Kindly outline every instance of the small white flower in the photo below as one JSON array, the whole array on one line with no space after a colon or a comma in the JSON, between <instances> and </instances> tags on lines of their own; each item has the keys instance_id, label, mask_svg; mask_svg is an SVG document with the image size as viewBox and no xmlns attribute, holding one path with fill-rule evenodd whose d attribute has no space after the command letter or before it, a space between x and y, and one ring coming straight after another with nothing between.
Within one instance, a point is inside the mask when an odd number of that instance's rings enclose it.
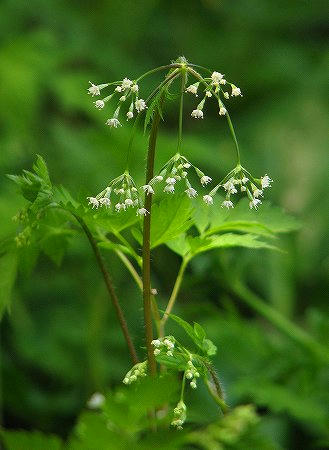
<instances>
[{"instance_id":1,"label":"small white flower","mask_svg":"<svg viewBox=\"0 0 329 450\"><path fill-rule=\"evenodd\" d=\"M130 79L126 78L124 78L121 85L122 89L122 90L129 89L133 84L133 83Z\"/></svg>"},{"instance_id":2,"label":"small white flower","mask_svg":"<svg viewBox=\"0 0 329 450\"><path fill-rule=\"evenodd\" d=\"M166 183L169 184L174 184L176 183L176 179L172 177L168 177L166 180Z\"/></svg>"},{"instance_id":3,"label":"small white flower","mask_svg":"<svg viewBox=\"0 0 329 450\"><path fill-rule=\"evenodd\" d=\"M253 196L256 198L264 196L263 195L263 191L259 189L255 189L253 192Z\"/></svg>"},{"instance_id":4,"label":"small white flower","mask_svg":"<svg viewBox=\"0 0 329 450\"><path fill-rule=\"evenodd\" d=\"M240 88L239 88L236 86L232 84L231 87L232 87L232 91L231 95L234 96L240 96L238 95L242 96Z\"/></svg>"},{"instance_id":5,"label":"small white flower","mask_svg":"<svg viewBox=\"0 0 329 450\"><path fill-rule=\"evenodd\" d=\"M240 188L241 192L244 192L248 189L244 186L241 186L241 190Z\"/></svg>"},{"instance_id":6,"label":"small white flower","mask_svg":"<svg viewBox=\"0 0 329 450\"><path fill-rule=\"evenodd\" d=\"M193 84L187 87L186 92L192 93L193 94L197 96L198 84L200 83L195 83L197 84Z\"/></svg>"},{"instance_id":7,"label":"small white flower","mask_svg":"<svg viewBox=\"0 0 329 450\"><path fill-rule=\"evenodd\" d=\"M111 202L109 198L107 197L102 197L104 198L100 198L99 201L99 202L101 206L105 206L106 208L110 206L111 204Z\"/></svg>"},{"instance_id":8,"label":"small white flower","mask_svg":"<svg viewBox=\"0 0 329 450\"><path fill-rule=\"evenodd\" d=\"M213 86L214 85L218 85L220 82L220 81L224 76L224 75L220 73L215 71L216 72L213 72L211 76Z\"/></svg>"},{"instance_id":9,"label":"small white flower","mask_svg":"<svg viewBox=\"0 0 329 450\"><path fill-rule=\"evenodd\" d=\"M145 209L145 208L139 208L137 211L137 215L142 216L147 216L145 215L150 213Z\"/></svg>"},{"instance_id":10,"label":"small white flower","mask_svg":"<svg viewBox=\"0 0 329 450\"><path fill-rule=\"evenodd\" d=\"M128 111L126 115L127 116L127 120L129 120L133 118L133 112L132 111Z\"/></svg>"},{"instance_id":11,"label":"small white flower","mask_svg":"<svg viewBox=\"0 0 329 450\"><path fill-rule=\"evenodd\" d=\"M131 198L127 198L126 200L125 198L125 205L129 206L127 207L133 206L134 203L132 199Z\"/></svg>"},{"instance_id":12,"label":"small white flower","mask_svg":"<svg viewBox=\"0 0 329 450\"><path fill-rule=\"evenodd\" d=\"M87 197L87 198L89 201L88 205L92 205L92 209L96 208L97 209L99 205L99 200L98 202L97 198L93 197Z\"/></svg>"},{"instance_id":13,"label":"small white flower","mask_svg":"<svg viewBox=\"0 0 329 450\"><path fill-rule=\"evenodd\" d=\"M227 99L229 99L229 93L228 92L224 92L224 97Z\"/></svg>"},{"instance_id":14,"label":"small white flower","mask_svg":"<svg viewBox=\"0 0 329 450\"><path fill-rule=\"evenodd\" d=\"M152 288L151 290L151 294L153 295L157 295L158 293L157 289L156 288Z\"/></svg>"},{"instance_id":15,"label":"small white flower","mask_svg":"<svg viewBox=\"0 0 329 450\"><path fill-rule=\"evenodd\" d=\"M169 351L166 352L167 356L173 356L173 352L169 350Z\"/></svg>"},{"instance_id":16,"label":"small white flower","mask_svg":"<svg viewBox=\"0 0 329 450\"><path fill-rule=\"evenodd\" d=\"M120 102L124 102L126 100L126 96L121 96L119 99Z\"/></svg>"},{"instance_id":17,"label":"small white flower","mask_svg":"<svg viewBox=\"0 0 329 450\"><path fill-rule=\"evenodd\" d=\"M155 182L159 182L163 181L163 176L159 175L155 177L154 180Z\"/></svg>"},{"instance_id":18,"label":"small white flower","mask_svg":"<svg viewBox=\"0 0 329 450\"><path fill-rule=\"evenodd\" d=\"M243 178L241 180L243 184L245 184L250 180L245 176L243 176Z\"/></svg>"},{"instance_id":19,"label":"small white flower","mask_svg":"<svg viewBox=\"0 0 329 450\"><path fill-rule=\"evenodd\" d=\"M187 371L186 374L186 378L188 379L192 379L193 377L193 373L191 371Z\"/></svg>"},{"instance_id":20,"label":"small white flower","mask_svg":"<svg viewBox=\"0 0 329 450\"><path fill-rule=\"evenodd\" d=\"M137 93L139 91L139 87L138 84L133 84L131 87L131 91L135 93Z\"/></svg>"},{"instance_id":21,"label":"small white flower","mask_svg":"<svg viewBox=\"0 0 329 450\"><path fill-rule=\"evenodd\" d=\"M225 85L226 84L226 80L223 78L222 78L219 83L222 85Z\"/></svg>"},{"instance_id":22,"label":"small white flower","mask_svg":"<svg viewBox=\"0 0 329 450\"><path fill-rule=\"evenodd\" d=\"M125 205L120 203L117 203L115 206L116 211L120 211L121 209L125 209Z\"/></svg>"},{"instance_id":23,"label":"small white flower","mask_svg":"<svg viewBox=\"0 0 329 450\"><path fill-rule=\"evenodd\" d=\"M250 201L249 204L250 209L254 209L253 208L257 210L258 206L258 205L262 203L258 198L252 198L254 199Z\"/></svg>"},{"instance_id":24,"label":"small white flower","mask_svg":"<svg viewBox=\"0 0 329 450\"><path fill-rule=\"evenodd\" d=\"M140 112L147 108L145 101L142 99L137 99L135 103L135 107L138 112Z\"/></svg>"},{"instance_id":25,"label":"small white flower","mask_svg":"<svg viewBox=\"0 0 329 450\"><path fill-rule=\"evenodd\" d=\"M165 338L164 342L168 349L173 349L175 345L174 343L166 339Z\"/></svg>"},{"instance_id":26,"label":"small white flower","mask_svg":"<svg viewBox=\"0 0 329 450\"><path fill-rule=\"evenodd\" d=\"M205 94L208 98L212 97L212 95L211 91L207 90L205 93Z\"/></svg>"},{"instance_id":27,"label":"small white flower","mask_svg":"<svg viewBox=\"0 0 329 450\"><path fill-rule=\"evenodd\" d=\"M230 178L223 186L223 187L228 193L233 194L237 193L237 191L234 185L234 179Z\"/></svg>"},{"instance_id":28,"label":"small white flower","mask_svg":"<svg viewBox=\"0 0 329 450\"><path fill-rule=\"evenodd\" d=\"M263 189L266 188L271 187L271 184L273 181L267 174L263 177L261 177L261 185Z\"/></svg>"},{"instance_id":29,"label":"small white flower","mask_svg":"<svg viewBox=\"0 0 329 450\"><path fill-rule=\"evenodd\" d=\"M103 406L105 399L104 395L98 392L95 392L90 398L87 403L87 406L91 409L97 409Z\"/></svg>"},{"instance_id":30,"label":"small white flower","mask_svg":"<svg viewBox=\"0 0 329 450\"><path fill-rule=\"evenodd\" d=\"M203 111L199 109L196 109L192 111L191 116L194 118L199 119L203 119Z\"/></svg>"},{"instance_id":31,"label":"small white flower","mask_svg":"<svg viewBox=\"0 0 329 450\"><path fill-rule=\"evenodd\" d=\"M190 198L195 198L197 195L197 191L193 188L191 187L187 189L186 188L185 192L188 196Z\"/></svg>"},{"instance_id":32,"label":"small white flower","mask_svg":"<svg viewBox=\"0 0 329 450\"><path fill-rule=\"evenodd\" d=\"M208 205L212 205L213 203L213 197L209 195L204 195L203 197L203 201Z\"/></svg>"},{"instance_id":33,"label":"small white flower","mask_svg":"<svg viewBox=\"0 0 329 450\"><path fill-rule=\"evenodd\" d=\"M189 174L188 173L187 171L182 171L181 174L182 178L187 178L185 177Z\"/></svg>"},{"instance_id":34,"label":"small white flower","mask_svg":"<svg viewBox=\"0 0 329 450\"><path fill-rule=\"evenodd\" d=\"M161 345L161 341L158 339L154 339L156 340L152 340L151 344L156 347L159 347Z\"/></svg>"},{"instance_id":35,"label":"small white flower","mask_svg":"<svg viewBox=\"0 0 329 450\"><path fill-rule=\"evenodd\" d=\"M117 86L115 89L116 92L122 92L122 90L123 90L121 86Z\"/></svg>"},{"instance_id":36,"label":"small white flower","mask_svg":"<svg viewBox=\"0 0 329 450\"><path fill-rule=\"evenodd\" d=\"M117 128L118 126L122 126L120 122L117 118L111 118L106 121L106 125L107 125L111 128Z\"/></svg>"},{"instance_id":37,"label":"small white flower","mask_svg":"<svg viewBox=\"0 0 329 450\"><path fill-rule=\"evenodd\" d=\"M195 372L194 375L195 378L199 378L200 376L199 372Z\"/></svg>"},{"instance_id":38,"label":"small white flower","mask_svg":"<svg viewBox=\"0 0 329 450\"><path fill-rule=\"evenodd\" d=\"M222 106L221 106L219 110L219 115L225 115L227 112L226 108Z\"/></svg>"},{"instance_id":39,"label":"small white flower","mask_svg":"<svg viewBox=\"0 0 329 450\"><path fill-rule=\"evenodd\" d=\"M147 184L148 185L143 185L142 188L145 193L150 194L154 194L154 191L151 185Z\"/></svg>"},{"instance_id":40,"label":"small white flower","mask_svg":"<svg viewBox=\"0 0 329 450\"><path fill-rule=\"evenodd\" d=\"M123 379L123 383L125 384L129 384L130 381L128 377L126 377Z\"/></svg>"},{"instance_id":41,"label":"small white flower","mask_svg":"<svg viewBox=\"0 0 329 450\"><path fill-rule=\"evenodd\" d=\"M225 207L228 209L230 208L234 208L234 206L232 202L228 200L226 200L222 202L221 206L222 208Z\"/></svg>"},{"instance_id":42,"label":"small white flower","mask_svg":"<svg viewBox=\"0 0 329 450\"><path fill-rule=\"evenodd\" d=\"M100 94L100 89L98 85L96 85L89 81L89 82L91 85L88 89L88 93L92 95L93 96L101 95Z\"/></svg>"},{"instance_id":43,"label":"small white flower","mask_svg":"<svg viewBox=\"0 0 329 450\"><path fill-rule=\"evenodd\" d=\"M188 364L189 367L194 367L193 363L190 359L187 364Z\"/></svg>"},{"instance_id":44,"label":"small white flower","mask_svg":"<svg viewBox=\"0 0 329 450\"><path fill-rule=\"evenodd\" d=\"M191 388L196 389L197 387L197 385L195 381L192 381L190 384Z\"/></svg>"},{"instance_id":45,"label":"small white flower","mask_svg":"<svg viewBox=\"0 0 329 450\"><path fill-rule=\"evenodd\" d=\"M206 185L212 181L212 178L208 176L205 175L201 177L200 181L203 186Z\"/></svg>"},{"instance_id":46,"label":"small white flower","mask_svg":"<svg viewBox=\"0 0 329 450\"><path fill-rule=\"evenodd\" d=\"M189 163L185 163L184 162L183 167L187 169L191 167L191 164Z\"/></svg>"},{"instance_id":47,"label":"small white flower","mask_svg":"<svg viewBox=\"0 0 329 450\"><path fill-rule=\"evenodd\" d=\"M173 184L169 184L165 186L163 190L165 192L170 193L174 193L175 189L175 188Z\"/></svg>"},{"instance_id":48,"label":"small white flower","mask_svg":"<svg viewBox=\"0 0 329 450\"><path fill-rule=\"evenodd\" d=\"M159 355L161 351L159 348L156 348L153 353L154 353L155 356Z\"/></svg>"},{"instance_id":49,"label":"small white flower","mask_svg":"<svg viewBox=\"0 0 329 450\"><path fill-rule=\"evenodd\" d=\"M105 105L105 102L102 100L98 100L94 102L96 108L99 109L103 109Z\"/></svg>"},{"instance_id":50,"label":"small white flower","mask_svg":"<svg viewBox=\"0 0 329 450\"><path fill-rule=\"evenodd\" d=\"M122 188L118 188L120 189L115 189L115 193L119 195L120 194L124 194L125 192L126 191Z\"/></svg>"}]
</instances>

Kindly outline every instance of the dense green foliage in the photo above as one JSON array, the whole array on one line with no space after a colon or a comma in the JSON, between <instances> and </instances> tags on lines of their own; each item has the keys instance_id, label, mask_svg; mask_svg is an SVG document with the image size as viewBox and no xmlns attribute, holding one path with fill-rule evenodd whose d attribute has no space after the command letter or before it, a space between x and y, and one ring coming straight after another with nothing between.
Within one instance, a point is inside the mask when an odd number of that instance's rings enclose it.
<instances>
[{"instance_id":1,"label":"dense green foliage","mask_svg":"<svg viewBox=\"0 0 329 450\"><path fill-rule=\"evenodd\" d=\"M132 260L137 270L140 263L140 222L132 211L130 217L86 210L86 196L99 191L107 181L123 171L129 126L111 133L104 125L106 114L93 109L86 97L87 82L133 77L180 54L226 73L238 80L245 97L229 110L236 123L245 161L261 174L268 171L275 182L267 198L280 207L266 204L255 214L242 200L232 212L204 208L198 200L192 202L184 197L157 199L152 232L154 271L153 285L157 288L159 305L164 308L182 258L188 265L175 312L191 324L198 322L218 349L213 359L234 418L218 416L218 409L201 387L189 394L189 427L181 432L157 432L156 442L170 448L194 445L204 449L229 448L307 448L328 446L328 318L325 292L329 259L325 244L328 237L328 188L325 184L328 118L325 104L328 46L325 36L326 2L226 2L169 2L163 1L123 2L66 2L33 0L29 2L3 1L0 6L0 94L4 106L0 113L1 218L0 276L2 413L4 428L40 430L32 433L8 431L1 433L8 450L62 449L62 438L70 437L69 449L100 449L114 440L117 448L154 448L153 435L145 434L144 408L157 405L176 393L176 382L166 383L151 394L146 382L134 391L120 384L131 364L91 250L70 211L80 214L97 235L141 356L143 343L140 292L118 256L121 252ZM232 145L225 125L211 109L202 124L186 120L183 153L217 178L231 169ZM176 111L170 103L165 109L166 131L160 129L158 169L175 151ZM133 157L134 177L142 184L147 133L137 135ZM108 392L103 412L80 412L94 391ZM34 169L14 179L25 200L4 174L21 173L34 164ZM167 328L185 341L186 336L173 319ZM233 407L253 403L259 414L246 405L242 411ZM29 205L29 211L17 216L17 211ZM42 158L35 159L38 153L47 161L50 177ZM54 201L65 209L47 207ZM120 241L121 235L130 242L129 247ZM243 421L238 433L234 431L239 420ZM104 429L109 417L114 426ZM291 214L282 214L282 206Z\"/></svg>"}]
</instances>

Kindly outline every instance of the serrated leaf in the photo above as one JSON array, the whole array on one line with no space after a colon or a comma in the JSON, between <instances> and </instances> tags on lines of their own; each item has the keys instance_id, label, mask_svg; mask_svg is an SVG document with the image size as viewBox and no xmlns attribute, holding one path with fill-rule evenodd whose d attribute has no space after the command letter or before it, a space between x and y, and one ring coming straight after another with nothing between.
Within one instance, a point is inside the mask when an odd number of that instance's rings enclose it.
<instances>
[{"instance_id":1,"label":"serrated leaf","mask_svg":"<svg viewBox=\"0 0 329 450\"><path fill-rule=\"evenodd\" d=\"M191 216L193 208L190 199L186 196L180 195L182 196L172 196L169 198L164 199L157 205L155 204L152 208L151 237L151 249L161 244L171 241L190 228L192 224Z\"/></svg>"},{"instance_id":2,"label":"serrated leaf","mask_svg":"<svg viewBox=\"0 0 329 450\"><path fill-rule=\"evenodd\" d=\"M196 335L201 341L205 338L206 334L205 331L201 325L196 322L194 324L194 331Z\"/></svg>"},{"instance_id":3,"label":"serrated leaf","mask_svg":"<svg viewBox=\"0 0 329 450\"><path fill-rule=\"evenodd\" d=\"M6 446L7 450L60 450L63 444L60 438L56 436L52 435L47 435L37 431L30 432L24 431L0 430L0 434L3 441Z\"/></svg>"},{"instance_id":4,"label":"serrated leaf","mask_svg":"<svg viewBox=\"0 0 329 450\"><path fill-rule=\"evenodd\" d=\"M190 246L185 233L183 233L175 239L170 241L166 242L166 244L170 249L178 254L183 257L190 251Z\"/></svg>"},{"instance_id":5,"label":"serrated leaf","mask_svg":"<svg viewBox=\"0 0 329 450\"><path fill-rule=\"evenodd\" d=\"M208 356L214 356L217 352L217 348L213 343L211 340L205 338L203 342L203 348L205 352Z\"/></svg>"},{"instance_id":6,"label":"serrated leaf","mask_svg":"<svg viewBox=\"0 0 329 450\"><path fill-rule=\"evenodd\" d=\"M5 310L9 307L11 298L11 294L14 283L16 278L17 268L17 252L10 252L6 253L0 257L0 311L0 320Z\"/></svg>"},{"instance_id":7,"label":"serrated leaf","mask_svg":"<svg viewBox=\"0 0 329 450\"><path fill-rule=\"evenodd\" d=\"M62 186L58 186L60 187L54 187L54 195L53 200L58 203L62 206L69 209L70 210L74 209L74 210L78 209L81 205L80 203L73 199L73 198L67 189L66 189Z\"/></svg>"}]
</instances>

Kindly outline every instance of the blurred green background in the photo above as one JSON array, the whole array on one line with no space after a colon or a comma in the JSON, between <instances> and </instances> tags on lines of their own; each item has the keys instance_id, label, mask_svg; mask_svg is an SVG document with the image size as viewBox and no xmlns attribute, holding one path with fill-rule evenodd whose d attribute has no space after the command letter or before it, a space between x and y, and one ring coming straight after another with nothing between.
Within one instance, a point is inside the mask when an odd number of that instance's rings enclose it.
<instances>
[{"instance_id":1,"label":"blurred green background","mask_svg":"<svg viewBox=\"0 0 329 450\"><path fill-rule=\"evenodd\" d=\"M224 73L241 88L244 96L228 104L241 146L243 164L259 176L267 172L275 181L267 197L301 219L302 227L299 232L282 239L286 254L273 254L266 251L229 251L224 256L229 267L238 263L252 289L284 315L304 327L321 342L327 344L329 335L327 303L329 202L327 177L328 167L328 5L326 1L281 0L125 1L2 0L0 7L0 188L1 238L16 230L11 218L23 204L13 185L4 175L30 168L37 152L46 159L53 181L67 186L73 194L99 192L106 182L124 170L125 150L130 130L127 126L112 132L105 125L106 111L96 111L86 93L89 79L96 84L125 77L135 78L147 70L183 55L190 61ZM2 421L6 427L36 429L67 435L90 393L118 384L130 363L90 249L84 239L74 238L60 268L41 256L31 274L20 273L13 292L13 303L1 326ZM309 448L324 446L325 424L329 414L325 412L327 371L316 361L242 303L222 284L223 255L215 252L197 258L188 270L177 310L185 319L201 323L219 348L216 364L231 404L254 402L263 416L263 432L284 448ZM234 150L226 124L210 107L202 123L191 120L188 113L195 107L192 97L187 102L184 124L183 153L213 178L220 179L234 165ZM116 256L108 252L107 260L129 322L140 345L143 331L140 294ZM154 251L155 264L154 285L159 289L159 302L164 301L172 286L179 261L167 248ZM160 132L158 168L176 151L177 109L170 104L166 109L166 121ZM191 421L202 423L216 417L216 410L201 390L192 399ZM146 137L139 133L133 156L134 177L142 183Z\"/></svg>"}]
</instances>

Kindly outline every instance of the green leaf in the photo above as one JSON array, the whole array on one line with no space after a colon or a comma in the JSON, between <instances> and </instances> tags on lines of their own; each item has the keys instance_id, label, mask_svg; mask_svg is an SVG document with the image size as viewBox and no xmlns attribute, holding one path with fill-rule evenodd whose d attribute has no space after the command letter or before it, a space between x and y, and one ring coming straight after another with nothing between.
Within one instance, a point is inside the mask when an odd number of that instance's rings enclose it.
<instances>
[{"instance_id":1,"label":"green leaf","mask_svg":"<svg viewBox=\"0 0 329 450\"><path fill-rule=\"evenodd\" d=\"M16 278L17 268L17 252L10 252L6 253L0 257L0 311L0 320L5 310L9 307L11 298L11 294L14 283Z\"/></svg>"},{"instance_id":2,"label":"green leaf","mask_svg":"<svg viewBox=\"0 0 329 450\"><path fill-rule=\"evenodd\" d=\"M183 233L175 239L170 241L166 242L166 244L170 249L178 254L183 257L190 251L190 246L185 233Z\"/></svg>"},{"instance_id":3,"label":"green leaf","mask_svg":"<svg viewBox=\"0 0 329 450\"><path fill-rule=\"evenodd\" d=\"M131 250L130 248L124 245L119 243L115 243L108 240L107 241L103 241L98 243L98 245L99 247L114 251L117 250L119 250L124 253L132 256L135 257L135 255Z\"/></svg>"},{"instance_id":4,"label":"green leaf","mask_svg":"<svg viewBox=\"0 0 329 450\"><path fill-rule=\"evenodd\" d=\"M80 203L73 199L71 195L68 190L67 190L62 186L58 186L60 187L54 187L54 196L53 200L58 203L65 208L69 209L70 210L74 210L78 209L81 205Z\"/></svg>"},{"instance_id":5,"label":"green leaf","mask_svg":"<svg viewBox=\"0 0 329 450\"><path fill-rule=\"evenodd\" d=\"M201 325L195 322L194 325L194 332L198 338L199 338L202 342L206 335L205 331Z\"/></svg>"},{"instance_id":6,"label":"green leaf","mask_svg":"<svg viewBox=\"0 0 329 450\"><path fill-rule=\"evenodd\" d=\"M210 339L204 339L203 342L203 348L205 352L208 356L212 356L216 354L217 352L217 348Z\"/></svg>"},{"instance_id":7,"label":"green leaf","mask_svg":"<svg viewBox=\"0 0 329 450\"><path fill-rule=\"evenodd\" d=\"M162 88L154 98L151 103L148 107L145 117L144 126L144 134L146 131L147 127L151 120L153 116L154 110L158 109L160 116L163 120L162 112L160 102L160 100L163 95L163 89Z\"/></svg>"},{"instance_id":8,"label":"green leaf","mask_svg":"<svg viewBox=\"0 0 329 450\"><path fill-rule=\"evenodd\" d=\"M47 435L37 431L29 432L25 431L21 431L1 430L0 433L2 439L5 445L7 450L60 450L63 444L59 437L52 435Z\"/></svg>"},{"instance_id":9,"label":"green leaf","mask_svg":"<svg viewBox=\"0 0 329 450\"><path fill-rule=\"evenodd\" d=\"M83 217L88 226L93 229L96 225L101 228L107 232L118 233L136 223L139 219L136 215L136 211L131 208L127 210L120 212L114 212L105 209L100 211L96 213L90 210Z\"/></svg>"},{"instance_id":10,"label":"green leaf","mask_svg":"<svg viewBox=\"0 0 329 450\"><path fill-rule=\"evenodd\" d=\"M65 229L59 227L47 226L45 228L45 235L41 238L40 243L40 247L43 251L55 264L59 266L65 253L67 249L68 243L68 238L74 234L74 230Z\"/></svg>"},{"instance_id":11,"label":"green leaf","mask_svg":"<svg viewBox=\"0 0 329 450\"><path fill-rule=\"evenodd\" d=\"M267 201L256 211L252 210L248 207L248 200L244 199L238 203L234 209L217 211L211 210L210 226L206 233L208 235L221 232L229 231L237 231L257 234L262 235L270 235L274 233L286 233L300 229L300 224L296 218L283 212L281 208L273 206Z\"/></svg>"},{"instance_id":12,"label":"green leaf","mask_svg":"<svg viewBox=\"0 0 329 450\"><path fill-rule=\"evenodd\" d=\"M152 206L151 238L151 247L153 248L174 239L187 230L192 226L191 216L193 207L189 198L185 194L164 199L157 205Z\"/></svg>"}]
</instances>

